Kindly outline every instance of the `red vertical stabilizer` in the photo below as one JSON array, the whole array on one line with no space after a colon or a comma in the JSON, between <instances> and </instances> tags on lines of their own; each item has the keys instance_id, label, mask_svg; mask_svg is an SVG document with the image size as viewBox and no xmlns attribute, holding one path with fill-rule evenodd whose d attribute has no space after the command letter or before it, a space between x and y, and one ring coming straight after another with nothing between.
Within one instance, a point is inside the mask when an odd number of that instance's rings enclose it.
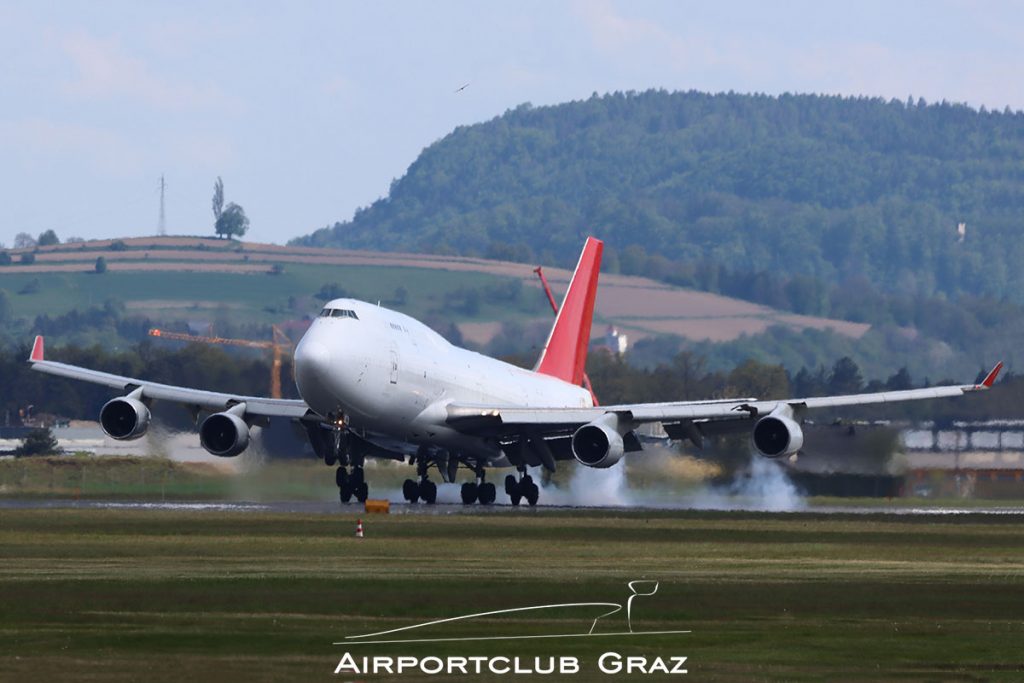
<instances>
[{"instance_id":1,"label":"red vertical stabilizer","mask_svg":"<svg viewBox=\"0 0 1024 683\"><path fill-rule=\"evenodd\" d=\"M555 377L579 386L583 379L599 276L603 242L590 236L586 243L546 344L535 369L539 373Z\"/></svg>"}]
</instances>

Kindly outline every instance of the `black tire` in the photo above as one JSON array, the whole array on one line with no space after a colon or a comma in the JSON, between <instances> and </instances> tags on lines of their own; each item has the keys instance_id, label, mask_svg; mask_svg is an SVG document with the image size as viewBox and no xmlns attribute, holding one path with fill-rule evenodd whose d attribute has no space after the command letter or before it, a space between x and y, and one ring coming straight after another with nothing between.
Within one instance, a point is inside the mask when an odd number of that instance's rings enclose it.
<instances>
[{"instance_id":1,"label":"black tire","mask_svg":"<svg viewBox=\"0 0 1024 683\"><path fill-rule=\"evenodd\" d=\"M343 467L339 467L336 471L336 484L339 489L345 487L348 483L348 474L347 470Z\"/></svg>"},{"instance_id":2,"label":"black tire","mask_svg":"<svg viewBox=\"0 0 1024 683\"><path fill-rule=\"evenodd\" d=\"M489 482L479 485L479 502L482 504L493 504L496 499L496 486L492 483Z\"/></svg>"},{"instance_id":3,"label":"black tire","mask_svg":"<svg viewBox=\"0 0 1024 683\"><path fill-rule=\"evenodd\" d=\"M355 487L354 488L354 494L359 503L363 503L367 500L368 496L368 486L366 482L362 482L362 483Z\"/></svg>"},{"instance_id":4,"label":"black tire","mask_svg":"<svg viewBox=\"0 0 1024 683\"><path fill-rule=\"evenodd\" d=\"M403 495L406 500L411 503L415 503L420 497L420 485L415 481L411 479L406 479L403 483Z\"/></svg>"},{"instance_id":5,"label":"black tire","mask_svg":"<svg viewBox=\"0 0 1024 683\"><path fill-rule=\"evenodd\" d=\"M329 451L324 455L324 461L327 466L332 467L336 465L338 461L337 453Z\"/></svg>"},{"instance_id":6,"label":"black tire","mask_svg":"<svg viewBox=\"0 0 1024 683\"><path fill-rule=\"evenodd\" d=\"M531 482L529 484L525 489L524 496L531 507L535 506L537 504L539 497L539 489L537 485Z\"/></svg>"},{"instance_id":7,"label":"black tire","mask_svg":"<svg viewBox=\"0 0 1024 683\"><path fill-rule=\"evenodd\" d=\"M472 482L467 482L462 485L461 490L461 497L463 504L471 504L476 502L479 493L477 484Z\"/></svg>"},{"instance_id":8,"label":"black tire","mask_svg":"<svg viewBox=\"0 0 1024 683\"><path fill-rule=\"evenodd\" d=\"M512 491L509 493L510 501L513 506L518 506L522 500L523 494L523 488L519 482L516 482L515 486L514 486Z\"/></svg>"},{"instance_id":9,"label":"black tire","mask_svg":"<svg viewBox=\"0 0 1024 683\"><path fill-rule=\"evenodd\" d=\"M520 481L520 486L533 485L534 484L532 477L526 473Z\"/></svg>"},{"instance_id":10,"label":"black tire","mask_svg":"<svg viewBox=\"0 0 1024 683\"><path fill-rule=\"evenodd\" d=\"M424 480L419 483L418 489L420 498L427 504L435 504L437 496L437 484L429 480Z\"/></svg>"},{"instance_id":11,"label":"black tire","mask_svg":"<svg viewBox=\"0 0 1024 683\"><path fill-rule=\"evenodd\" d=\"M518 483L516 477L510 474L505 477L504 484L504 490L507 495L511 496L514 490Z\"/></svg>"},{"instance_id":12,"label":"black tire","mask_svg":"<svg viewBox=\"0 0 1024 683\"><path fill-rule=\"evenodd\" d=\"M364 469L361 467L353 467L351 473L350 480L354 488L364 483L365 481Z\"/></svg>"},{"instance_id":13,"label":"black tire","mask_svg":"<svg viewBox=\"0 0 1024 683\"><path fill-rule=\"evenodd\" d=\"M350 485L346 484L347 485L343 487L339 487L339 497L341 503L349 503L351 500L353 495L353 491Z\"/></svg>"}]
</instances>

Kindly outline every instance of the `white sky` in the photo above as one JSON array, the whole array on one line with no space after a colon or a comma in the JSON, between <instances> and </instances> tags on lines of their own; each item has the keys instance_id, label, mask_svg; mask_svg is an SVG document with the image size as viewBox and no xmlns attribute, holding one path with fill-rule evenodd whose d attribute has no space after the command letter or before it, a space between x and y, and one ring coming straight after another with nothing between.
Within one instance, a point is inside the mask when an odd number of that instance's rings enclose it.
<instances>
[{"instance_id":1,"label":"white sky","mask_svg":"<svg viewBox=\"0 0 1024 683\"><path fill-rule=\"evenodd\" d=\"M10 246L16 233L55 229L61 238L156 234L159 177L167 175L167 225L171 234L212 233L211 195L215 177L223 177L227 200L242 204L251 220L250 239L279 243L350 215L384 194L423 148L458 126L489 119L523 102L551 104L616 90L664 89L754 92L813 92L956 101L996 108L1024 109L1024 3L948 1L774 2L562 2L533 0L458 2L92 2L0 0L0 242Z\"/></svg>"}]
</instances>

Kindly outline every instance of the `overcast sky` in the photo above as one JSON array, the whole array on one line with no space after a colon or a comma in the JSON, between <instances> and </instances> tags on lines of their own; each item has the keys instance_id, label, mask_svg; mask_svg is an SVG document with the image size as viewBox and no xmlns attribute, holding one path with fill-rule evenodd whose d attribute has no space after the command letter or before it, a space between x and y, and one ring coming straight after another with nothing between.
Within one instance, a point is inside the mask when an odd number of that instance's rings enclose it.
<instances>
[{"instance_id":1,"label":"overcast sky","mask_svg":"<svg viewBox=\"0 0 1024 683\"><path fill-rule=\"evenodd\" d=\"M174 235L212 232L211 194L215 177L222 176L227 200L242 204L251 220L250 239L280 243L351 215L386 192L422 150L457 126L490 119L523 102L552 104L617 90L664 89L782 93L809 92L957 101L992 108L1024 108L1024 2L877 2L554 2L289 2L11 2L0 0L0 241L10 246L16 233L55 229L61 238L156 234L159 204L158 177L167 176L167 229Z\"/></svg>"}]
</instances>

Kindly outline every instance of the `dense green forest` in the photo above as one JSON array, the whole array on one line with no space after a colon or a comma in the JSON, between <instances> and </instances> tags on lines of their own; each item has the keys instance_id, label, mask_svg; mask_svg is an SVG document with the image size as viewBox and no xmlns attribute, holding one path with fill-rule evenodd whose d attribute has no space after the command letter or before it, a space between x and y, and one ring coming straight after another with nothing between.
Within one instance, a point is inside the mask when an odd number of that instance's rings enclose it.
<instances>
[{"instance_id":1,"label":"dense green forest","mask_svg":"<svg viewBox=\"0 0 1024 683\"><path fill-rule=\"evenodd\" d=\"M351 221L324 228L295 242L310 245L447 252L571 266L586 233L606 239L605 272L641 274L681 286L721 293L799 313L872 323L873 333L856 343L820 333L797 335L780 330L712 348L698 344L697 351L734 363L749 355L795 368L811 357L850 355L881 373L909 364L936 375L948 362L987 363L1001 357L1012 362L1024 330L1024 239L1024 112L977 110L958 104L807 95L766 95L649 92L612 94L550 107L523 105L485 123L461 127L428 148L392 186L388 196L357 212Z\"/></svg>"},{"instance_id":2,"label":"dense green forest","mask_svg":"<svg viewBox=\"0 0 1024 683\"><path fill-rule=\"evenodd\" d=\"M964 105L808 95L769 97L764 95L650 92L613 94L550 107L521 106L485 123L461 127L426 149L386 196L352 218L296 241L302 244L491 255L569 263L579 250L582 236L592 232L608 241L611 269L669 276L708 290L722 287L720 274L770 273L791 284L789 298L808 309L825 307L815 284L863 280L885 291L924 296L965 294L1022 300L1024 245L1018 238L1024 213L1024 113L978 111ZM965 238L958 237L958 224L965 223Z\"/></svg>"}]
</instances>

